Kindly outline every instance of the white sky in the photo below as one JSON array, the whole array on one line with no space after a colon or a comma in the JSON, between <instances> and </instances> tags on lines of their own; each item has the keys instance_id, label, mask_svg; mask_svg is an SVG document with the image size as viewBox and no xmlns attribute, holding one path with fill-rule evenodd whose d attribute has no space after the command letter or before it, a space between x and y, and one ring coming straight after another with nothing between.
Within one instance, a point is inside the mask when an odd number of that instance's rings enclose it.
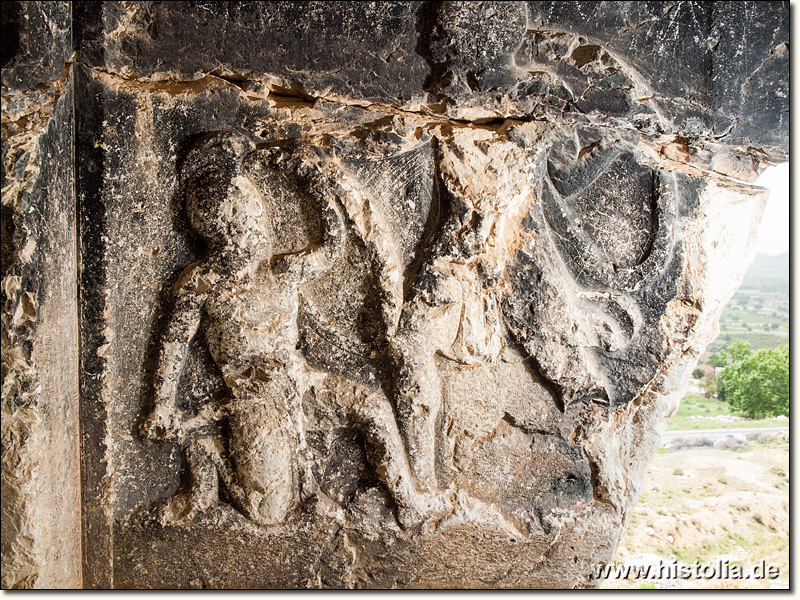
<instances>
[{"instance_id":1,"label":"white sky","mask_svg":"<svg viewBox=\"0 0 800 600\"><path fill-rule=\"evenodd\" d=\"M758 230L759 243L757 252L773 255L781 254L789 250L789 162L776 166L770 167L762 173L756 183L770 189L770 194L763 218Z\"/></svg>"}]
</instances>

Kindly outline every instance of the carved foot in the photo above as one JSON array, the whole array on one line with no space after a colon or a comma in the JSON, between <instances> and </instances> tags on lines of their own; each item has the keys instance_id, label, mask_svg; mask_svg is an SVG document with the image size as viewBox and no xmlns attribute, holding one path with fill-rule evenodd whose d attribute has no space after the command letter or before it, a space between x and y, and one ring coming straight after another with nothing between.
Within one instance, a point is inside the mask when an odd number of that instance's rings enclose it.
<instances>
[{"instance_id":1,"label":"carved foot","mask_svg":"<svg viewBox=\"0 0 800 600\"><path fill-rule=\"evenodd\" d=\"M198 511L193 510L191 494L187 493L178 493L167 501L166 505L161 508L158 515L158 519L162 526L169 526L187 524L193 520Z\"/></svg>"},{"instance_id":2,"label":"carved foot","mask_svg":"<svg viewBox=\"0 0 800 600\"><path fill-rule=\"evenodd\" d=\"M453 511L454 504L450 492L446 491L433 494L429 493L416 493L409 502L397 503L397 518L400 525L404 530L420 526L434 525L443 519Z\"/></svg>"},{"instance_id":3,"label":"carved foot","mask_svg":"<svg viewBox=\"0 0 800 600\"><path fill-rule=\"evenodd\" d=\"M248 518L259 526L274 526L283 523L288 512L288 506L285 498L280 497L280 494L271 494L276 497L268 496L256 491L249 492L243 505L243 511Z\"/></svg>"},{"instance_id":4,"label":"carved foot","mask_svg":"<svg viewBox=\"0 0 800 600\"><path fill-rule=\"evenodd\" d=\"M158 519L162 526L184 525L189 524L199 515L206 511L216 503L218 499L216 494L209 494L199 495L194 492L180 492L168 500L165 506L161 508L158 514Z\"/></svg>"},{"instance_id":5,"label":"carved foot","mask_svg":"<svg viewBox=\"0 0 800 600\"><path fill-rule=\"evenodd\" d=\"M206 511L217 503L219 499L219 476L215 461L219 462L219 449L212 438L201 438L192 441L187 447L185 451L191 479L191 486L189 491L180 492L168 500L167 504L160 511L159 519L163 525L185 524L190 522L199 514Z\"/></svg>"}]
</instances>

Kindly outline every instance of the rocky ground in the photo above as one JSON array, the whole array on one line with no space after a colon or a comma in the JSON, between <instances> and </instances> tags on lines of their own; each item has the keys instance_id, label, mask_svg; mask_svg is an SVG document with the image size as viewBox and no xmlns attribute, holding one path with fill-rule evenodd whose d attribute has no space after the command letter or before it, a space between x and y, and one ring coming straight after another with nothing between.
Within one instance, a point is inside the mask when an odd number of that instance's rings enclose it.
<instances>
[{"instance_id":1,"label":"rocky ground","mask_svg":"<svg viewBox=\"0 0 800 600\"><path fill-rule=\"evenodd\" d=\"M789 442L787 434L780 434L765 442L751 441L745 451L731 451L708 448L677 451L660 450L649 467L644 491L633 514L629 528L619 547L616 562L623 565L671 564L674 560L683 565L714 564L726 560L731 565L741 565L746 572L763 561L780 569L778 578L738 580L717 578L706 580L701 578L677 579L609 579L602 588L712 588L741 589L789 587Z\"/></svg>"}]
</instances>

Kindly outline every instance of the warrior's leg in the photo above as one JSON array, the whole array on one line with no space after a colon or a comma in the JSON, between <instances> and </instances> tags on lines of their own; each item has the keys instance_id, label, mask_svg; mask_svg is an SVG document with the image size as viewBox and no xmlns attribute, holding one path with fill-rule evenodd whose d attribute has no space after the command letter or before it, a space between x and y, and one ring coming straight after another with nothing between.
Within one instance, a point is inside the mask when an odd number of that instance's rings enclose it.
<instances>
[{"instance_id":1,"label":"warrior's leg","mask_svg":"<svg viewBox=\"0 0 800 600\"><path fill-rule=\"evenodd\" d=\"M259 385L259 394L236 391L230 407L230 452L235 471L233 488L240 492L232 494L248 518L261 525L273 525L282 522L296 501L293 432L293 425L288 408L296 391L287 377L278 375L272 380Z\"/></svg>"},{"instance_id":2,"label":"warrior's leg","mask_svg":"<svg viewBox=\"0 0 800 600\"><path fill-rule=\"evenodd\" d=\"M399 372L398 391L396 398L396 406L399 429L406 446L410 467L423 489L432 490L437 488L435 472L435 452L436 432L435 427L441 404L441 385L433 354L417 358L409 353L404 356Z\"/></svg>"},{"instance_id":3,"label":"warrior's leg","mask_svg":"<svg viewBox=\"0 0 800 600\"><path fill-rule=\"evenodd\" d=\"M352 407L366 437L369 458L382 481L386 484L393 496L398 508L398 519L403 526L410 526L428 519L443 515L451 506L446 499L421 492L415 487L405 450L390 403L383 395L375 393L365 395Z\"/></svg>"},{"instance_id":4,"label":"warrior's leg","mask_svg":"<svg viewBox=\"0 0 800 600\"><path fill-rule=\"evenodd\" d=\"M368 447L369 458L379 476L400 504L411 504L416 492L405 450L389 400L377 393L364 393L356 402L352 409L360 427L365 436Z\"/></svg>"},{"instance_id":5,"label":"warrior's leg","mask_svg":"<svg viewBox=\"0 0 800 600\"><path fill-rule=\"evenodd\" d=\"M221 449L217 441L210 437L203 437L192 440L188 445L185 451L191 479L190 489L186 492L178 493L169 500L163 514L165 524L176 523L189 520L198 513L206 510L218 502L219 494L219 479L215 464L217 456Z\"/></svg>"}]
</instances>

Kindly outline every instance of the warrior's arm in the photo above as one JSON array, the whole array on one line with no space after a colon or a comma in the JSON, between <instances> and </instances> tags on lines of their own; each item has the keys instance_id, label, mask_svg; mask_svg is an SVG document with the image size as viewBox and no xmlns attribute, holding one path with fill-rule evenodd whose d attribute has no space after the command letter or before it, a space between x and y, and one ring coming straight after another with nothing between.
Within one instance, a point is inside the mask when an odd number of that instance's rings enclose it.
<instances>
[{"instance_id":1,"label":"warrior's arm","mask_svg":"<svg viewBox=\"0 0 800 600\"><path fill-rule=\"evenodd\" d=\"M170 319L162 339L155 378L155 406L146 423L146 436L152 439L179 440L182 436L182 419L176 403L178 385L186 363L190 345L200 326L202 310L206 297L205 289L208 284L198 265L194 264L186 268L179 278L174 291L174 302Z\"/></svg>"},{"instance_id":2,"label":"warrior's arm","mask_svg":"<svg viewBox=\"0 0 800 600\"><path fill-rule=\"evenodd\" d=\"M315 248L298 254L286 255L281 258L290 272L294 274L300 282L308 282L332 267L342 258L343 254L346 236L343 214L343 208L338 198L331 197L321 211L324 231L322 244Z\"/></svg>"}]
</instances>

